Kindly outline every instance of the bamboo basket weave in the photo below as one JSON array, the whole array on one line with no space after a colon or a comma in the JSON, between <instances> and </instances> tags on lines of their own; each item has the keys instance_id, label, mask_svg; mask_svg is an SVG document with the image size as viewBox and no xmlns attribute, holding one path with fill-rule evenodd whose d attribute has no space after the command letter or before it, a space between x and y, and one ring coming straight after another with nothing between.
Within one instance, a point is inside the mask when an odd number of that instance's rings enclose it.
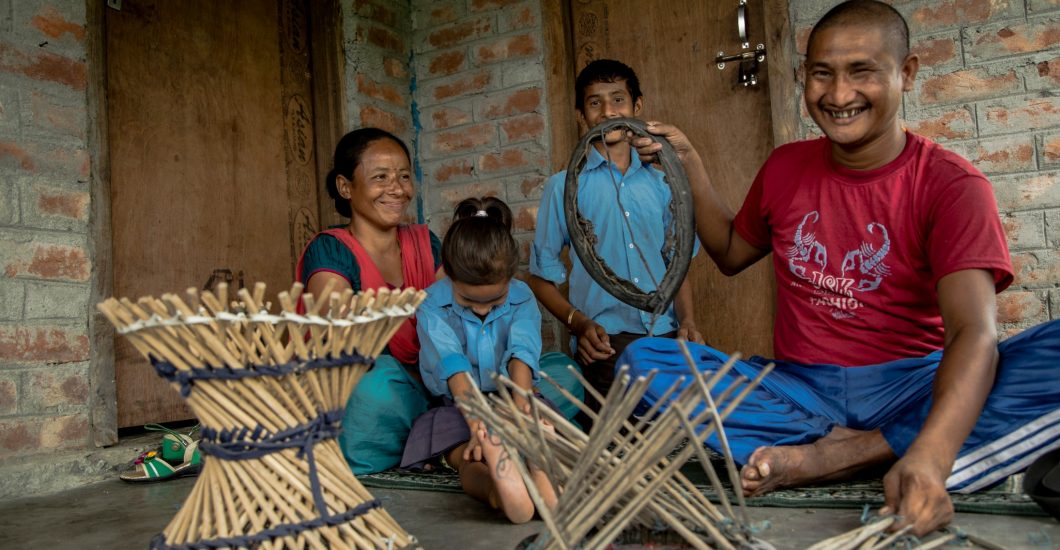
<instances>
[{"instance_id":1,"label":"bamboo basket weave","mask_svg":"<svg viewBox=\"0 0 1060 550\"><path fill-rule=\"evenodd\" d=\"M152 549L277 548L393 548L418 547L416 540L403 530L353 476L336 441L348 396L395 332L426 296L421 290L332 293L330 284L321 295L328 296L329 314L319 315L324 303L304 294L305 313L298 314L296 307L303 287L299 284L278 294L279 312L273 314L264 299L265 285L259 282L252 293L243 288L230 305L224 283L214 293L189 289L185 299L173 294L132 300L110 298L97 307L183 397L201 422L204 466L197 482L172 522L151 541Z\"/></svg>"}]
</instances>

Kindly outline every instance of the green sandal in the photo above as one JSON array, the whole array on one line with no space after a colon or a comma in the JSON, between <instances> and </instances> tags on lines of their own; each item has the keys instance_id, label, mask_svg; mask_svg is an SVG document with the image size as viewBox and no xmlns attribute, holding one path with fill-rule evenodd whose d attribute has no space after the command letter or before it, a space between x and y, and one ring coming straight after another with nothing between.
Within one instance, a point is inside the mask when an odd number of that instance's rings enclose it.
<instances>
[{"instance_id":1,"label":"green sandal","mask_svg":"<svg viewBox=\"0 0 1060 550\"><path fill-rule=\"evenodd\" d=\"M194 441L185 448L182 456L183 462L175 466L165 459L156 451L146 452L136 463L136 468L132 471L124 473L119 476L123 481L134 482L147 482L160 481L177 477L197 475L201 468L201 456L198 450L198 441Z\"/></svg>"},{"instance_id":2,"label":"green sandal","mask_svg":"<svg viewBox=\"0 0 1060 550\"><path fill-rule=\"evenodd\" d=\"M163 460L172 463L187 462L184 458L186 449L195 441L192 436L199 428L197 424L186 435L170 428L159 424L147 424L143 427L149 431L158 431L165 432L162 439L161 450L161 456Z\"/></svg>"}]
</instances>

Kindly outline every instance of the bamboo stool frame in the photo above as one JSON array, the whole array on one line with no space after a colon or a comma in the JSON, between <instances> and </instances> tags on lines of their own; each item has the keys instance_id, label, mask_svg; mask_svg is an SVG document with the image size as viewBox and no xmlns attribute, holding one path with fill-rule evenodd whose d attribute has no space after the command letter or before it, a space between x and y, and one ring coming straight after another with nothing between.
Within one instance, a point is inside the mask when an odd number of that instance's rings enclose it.
<instances>
[{"instance_id":1,"label":"bamboo stool frame","mask_svg":"<svg viewBox=\"0 0 1060 550\"><path fill-rule=\"evenodd\" d=\"M220 283L216 294L189 288L185 299L173 294L131 300L110 298L96 307L183 396L202 424L204 464L197 483L170 524L152 540L152 549L263 548L355 548L359 549L419 547L415 538L406 533L354 477L336 441L348 396L402 323L413 314L426 293L410 289L401 292L379 291L333 293L330 283L321 295L328 296L329 314L320 316L324 300L316 301L297 284L276 296L281 306L278 314L270 313L263 282L238 292L238 301L228 302L228 285ZM296 306L301 296L307 311L299 315Z\"/></svg>"},{"instance_id":2,"label":"bamboo stool frame","mask_svg":"<svg viewBox=\"0 0 1060 550\"><path fill-rule=\"evenodd\" d=\"M602 405L596 414L548 378L565 397L594 419L592 431L587 435L537 398L502 376L497 377L499 393L487 397L478 392L457 403L468 416L482 420L510 456L518 456L546 472L559 499L554 510L546 508L522 460L513 460L546 526L530 548L551 549L602 548L613 542L626 527L671 528L695 548L773 548L767 543L752 536L741 493L735 492L741 515L736 514L703 447L703 441L716 430L727 449L720 423L771 369L770 365L752 382L741 377L717 397L717 402L728 402L720 412L710 391L730 368L739 356L735 356L709 379L695 367L685 349L693 382L678 392L683 379L677 380L650 410L634 426L627 419L642 398L654 373L631 382L623 366L606 396L594 395ZM678 470L695 452L721 498L723 510L714 505ZM516 409L512 394L518 394L530 402L530 416ZM571 370L588 392L595 392L575 369ZM726 452L728 474L735 476L735 464ZM681 442L688 442L675 456L668 456ZM671 404L660 414L661 403Z\"/></svg>"}]
</instances>

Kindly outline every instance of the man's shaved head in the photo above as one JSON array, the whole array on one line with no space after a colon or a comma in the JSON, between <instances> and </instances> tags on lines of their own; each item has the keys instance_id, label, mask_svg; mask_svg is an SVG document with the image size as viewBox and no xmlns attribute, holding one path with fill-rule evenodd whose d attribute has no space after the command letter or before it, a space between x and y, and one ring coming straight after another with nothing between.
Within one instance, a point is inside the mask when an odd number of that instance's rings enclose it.
<instances>
[{"instance_id":1,"label":"man's shaved head","mask_svg":"<svg viewBox=\"0 0 1060 550\"><path fill-rule=\"evenodd\" d=\"M909 54L909 32L907 23L900 13L888 4L875 0L849 0L834 7L823 16L814 26L809 36L807 49L810 50L818 33L826 29L838 26L872 26L881 30L897 62L901 63Z\"/></svg>"}]
</instances>

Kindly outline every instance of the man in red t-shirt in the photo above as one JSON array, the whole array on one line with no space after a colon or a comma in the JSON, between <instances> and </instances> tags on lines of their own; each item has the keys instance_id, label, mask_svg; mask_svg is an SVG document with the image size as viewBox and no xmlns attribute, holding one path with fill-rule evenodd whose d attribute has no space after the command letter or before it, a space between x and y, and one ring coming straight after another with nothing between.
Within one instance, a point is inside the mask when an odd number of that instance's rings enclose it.
<instances>
[{"instance_id":1,"label":"man in red t-shirt","mask_svg":"<svg viewBox=\"0 0 1060 550\"><path fill-rule=\"evenodd\" d=\"M731 440L756 441L753 452L733 451L744 465L740 478L745 494L756 495L778 488L844 478L872 467L893 464L884 479L887 513L896 513L920 535L948 523L954 512L946 488L973 490L996 479L980 477L983 471L1016 472L1059 441L1060 419L1057 390L1026 387L1027 380L1058 379L1057 352L1045 360L1037 354L1042 342L1056 341L1060 323L1049 323L1002 344L1000 369L995 295L1013 282L1012 269L990 182L964 159L917 135L906 132L899 117L903 91L912 90L919 59L909 52L908 27L899 12L874 0L854 0L833 8L812 29L804 68L806 109L827 137L778 147L761 169L739 213L734 216L711 185L701 157L678 128L651 122L648 129L672 143L688 174L696 204L697 231L702 244L722 272L732 276L772 253L778 283L774 349L781 363L757 397L752 396ZM620 362L640 370L677 368L673 348L643 339L629 348ZM650 158L661 148L646 137L633 140L643 158ZM704 369L720 354L700 345L693 351ZM752 375L757 362L740 362L736 371ZM1021 455L1010 450L1023 432ZM1003 358L1011 341L1012 366Z\"/></svg>"}]
</instances>

